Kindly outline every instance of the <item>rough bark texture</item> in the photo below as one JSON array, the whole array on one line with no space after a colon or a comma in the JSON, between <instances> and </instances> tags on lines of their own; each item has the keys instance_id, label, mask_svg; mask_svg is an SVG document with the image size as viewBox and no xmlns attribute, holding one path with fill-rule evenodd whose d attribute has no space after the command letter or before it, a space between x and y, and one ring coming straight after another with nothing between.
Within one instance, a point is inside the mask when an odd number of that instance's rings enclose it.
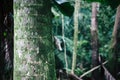
<instances>
[{"instance_id":1,"label":"rough bark texture","mask_svg":"<svg viewBox=\"0 0 120 80\"><path fill-rule=\"evenodd\" d=\"M92 67L94 67L98 65L98 39L97 26L97 7L98 3L92 3L92 12L91 25L91 39L92 53ZM98 70L96 70L92 72L92 73L93 78L92 76L93 80L98 80Z\"/></svg>"},{"instance_id":2,"label":"rough bark texture","mask_svg":"<svg viewBox=\"0 0 120 80\"><path fill-rule=\"evenodd\" d=\"M74 71L76 64L76 58L77 52L77 48L78 34L78 20L79 14L80 4L80 0L75 0L75 6L74 19L74 41L73 52L72 65L72 72L70 73L74 73Z\"/></svg>"},{"instance_id":3,"label":"rough bark texture","mask_svg":"<svg viewBox=\"0 0 120 80\"><path fill-rule=\"evenodd\" d=\"M113 31L113 35L112 46L112 64L114 65L111 65L112 69L112 73L115 77L116 79L118 74L116 73L120 72L119 65L120 67L120 60L119 62L120 56L120 4L117 9L115 22ZM119 76L120 76L120 75L119 74Z\"/></svg>"},{"instance_id":4,"label":"rough bark texture","mask_svg":"<svg viewBox=\"0 0 120 80\"><path fill-rule=\"evenodd\" d=\"M15 22L14 31L14 54L15 52L14 59L14 80L55 80L54 56L53 52L52 39L52 22L51 11L51 7L50 0L15 0L14 5Z\"/></svg>"}]
</instances>

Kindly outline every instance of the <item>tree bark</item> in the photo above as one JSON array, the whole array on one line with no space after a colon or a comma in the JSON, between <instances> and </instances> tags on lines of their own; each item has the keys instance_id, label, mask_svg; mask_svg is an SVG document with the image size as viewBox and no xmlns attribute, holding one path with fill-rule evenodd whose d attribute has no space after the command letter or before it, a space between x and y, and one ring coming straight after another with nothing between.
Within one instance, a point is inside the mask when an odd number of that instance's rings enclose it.
<instances>
[{"instance_id":1,"label":"tree bark","mask_svg":"<svg viewBox=\"0 0 120 80\"><path fill-rule=\"evenodd\" d=\"M120 65L120 61L117 59L120 59L120 4L117 8L116 16L115 21L113 32L112 37L113 35L112 44L112 64L114 64L110 66L114 68L112 68L112 73L115 77L116 79L117 77L117 73L120 72L119 65Z\"/></svg>"},{"instance_id":2,"label":"tree bark","mask_svg":"<svg viewBox=\"0 0 120 80\"><path fill-rule=\"evenodd\" d=\"M97 7L98 3L93 2L92 5L92 12L91 25L91 40L92 54L92 67L94 67L98 65L98 39L97 26ZM98 74L98 70L99 69L95 70L92 72L92 76L93 80L98 80L99 79L98 77L99 75Z\"/></svg>"},{"instance_id":3,"label":"tree bark","mask_svg":"<svg viewBox=\"0 0 120 80\"><path fill-rule=\"evenodd\" d=\"M6 0L0 0L0 80L12 80L13 76L13 16L12 18L13 12L13 0L10 1Z\"/></svg>"},{"instance_id":4,"label":"tree bark","mask_svg":"<svg viewBox=\"0 0 120 80\"><path fill-rule=\"evenodd\" d=\"M14 11L15 17L14 36L14 54L15 52L14 59L14 80L56 80L55 73L54 52L53 54L52 32L52 20L51 5L50 0L15 0L14 5L15 10Z\"/></svg>"},{"instance_id":5,"label":"tree bark","mask_svg":"<svg viewBox=\"0 0 120 80\"><path fill-rule=\"evenodd\" d=\"M78 34L78 20L79 14L80 4L80 0L75 0L75 6L74 19L74 39L73 52L72 65L72 69L71 73L74 73L74 71L76 64L76 60L77 52L77 48Z\"/></svg>"},{"instance_id":6,"label":"tree bark","mask_svg":"<svg viewBox=\"0 0 120 80\"><path fill-rule=\"evenodd\" d=\"M68 67L68 64L66 51L66 47L65 34L64 21L64 15L62 13L61 17L62 15L62 36L64 48L64 54L65 62L66 72L69 72L67 71Z\"/></svg>"}]
</instances>

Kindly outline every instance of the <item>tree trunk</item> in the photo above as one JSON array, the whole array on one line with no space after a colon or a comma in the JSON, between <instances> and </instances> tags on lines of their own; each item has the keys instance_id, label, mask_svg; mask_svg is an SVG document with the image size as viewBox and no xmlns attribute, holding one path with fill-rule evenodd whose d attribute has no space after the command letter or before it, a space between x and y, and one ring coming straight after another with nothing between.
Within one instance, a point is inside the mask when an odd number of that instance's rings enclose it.
<instances>
[{"instance_id":1,"label":"tree trunk","mask_svg":"<svg viewBox=\"0 0 120 80\"><path fill-rule=\"evenodd\" d=\"M91 39L92 53L92 67L94 67L98 65L98 39L97 26L97 7L98 3L93 2L92 5L92 12L91 25ZM99 79L98 76L98 71L99 73L98 69L92 72L92 76L93 80L98 80Z\"/></svg>"},{"instance_id":2,"label":"tree trunk","mask_svg":"<svg viewBox=\"0 0 120 80\"><path fill-rule=\"evenodd\" d=\"M71 73L74 73L74 71L76 64L76 60L77 52L77 48L78 34L78 20L79 14L80 4L80 0L75 0L75 6L74 19L74 39L73 52L72 65L72 69Z\"/></svg>"},{"instance_id":3,"label":"tree trunk","mask_svg":"<svg viewBox=\"0 0 120 80\"><path fill-rule=\"evenodd\" d=\"M65 39L65 34L64 21L64 15L62 13L61 17L62 15L62 37L63 41L64 45L63 43L64 47L64 55L65 61L66 71L68 68L68 64L66 51L66 46L65 42L66 44ZM67 70L66 72L68 72Z\"/></svg>"},{"instance_id":4,"label":"tree trunk","mask_svg":"<svg viewBox=\"0 0 120 80\"><path fill-rule=\"evenodd\" d=\"M13 74L13 15L12 17L13 13L13 0L10 1L6 0L0 0L0 80L12 80L13 76L12 78Z\"/></svg>"},{"instance_id":5,"label":"tree trunk","mask_svg":"<svg viewBox=\"0 0 120 80\"><path fill-rule=\"evenodd\" d=\"M120 65L120 61L117 59L120 59L120 4L117 8L116 17L114 26L113 33L112 46L112 56L113 54L112 59L112 64L114 64L110 66L112 67L113 65L112 72L112 73L115 77L116 79L117 77L117 73L120 72L119 65Z\"/></svg>"},{"instance_id":6,"label":"tree trunk","mask_svg":"<svg viewBox=\"0 0 120 80\"><path fill-rule=\"evenodd\" d=\"M14 25L15 23L14 30L14 68L14 80L55 80L55 68L54 57L52 39L52 17L50 0L15 0L14 5L15 10L14 11L15 17L14 15L15 20Z\"/></svg>"}]
</instances>

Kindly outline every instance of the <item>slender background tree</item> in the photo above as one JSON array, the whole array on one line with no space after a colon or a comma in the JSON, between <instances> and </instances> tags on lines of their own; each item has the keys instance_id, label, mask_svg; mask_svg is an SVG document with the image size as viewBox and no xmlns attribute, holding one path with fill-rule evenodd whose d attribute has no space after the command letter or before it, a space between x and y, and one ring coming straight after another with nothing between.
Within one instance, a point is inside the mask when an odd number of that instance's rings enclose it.
<instances>
[{"instance_id":1,"label":"slender background tree","mask_svg":"<svg viewBox=\"0 0 120 80\"><path fill-rule=\"evenodd\" d=\"M74 39L73 52L72 65L72 69L71 73L74 73L75 68L76 64L77 51L77 47L78 35L78 20L79 14L80 4L80 0L75 0L75 5L74 18Z\"/></svg>"},{"instance_id":2,"label":"slender background tree","mask_svg":"<svg viewBox=\"0 0 120 80\"><path fill-rule=\"evenodd\" d=\"M117 79L119 79L120 77L118 76L117 76L120 71L119 67L120 63L119 59L120 59L119 55L120 57L120 50L119 52L120 48L120 5L117 7L116 16L113 32L112 37L112 44L111 51L112 49L112 54L111 58L112 62L110 63L114 64L110 66L112 71L112 73L115 77ZM118 78L118 77L119 77L119 78Z\"/></svg>"},{"instance_id":3,"label":"slender background tree","mask_svg":"<svg viewBox=\"0 0 120 80\"><path fill-rule=\"evenodd\" d=\"M97 16L98 10L97 12L98 3L93 2L92 5L92 11L91 24L91 29L90 27L91 31L91 40L92 54L92 67L94 67L98 65L98 58L99 54L98 49L99 45L98 47L98 27ZM99 70L95 70L94 72L93 70L93 80L95 80L100 79L97 77L99 77L98 73L99 75Z\"/></svg>"}]
</instances>

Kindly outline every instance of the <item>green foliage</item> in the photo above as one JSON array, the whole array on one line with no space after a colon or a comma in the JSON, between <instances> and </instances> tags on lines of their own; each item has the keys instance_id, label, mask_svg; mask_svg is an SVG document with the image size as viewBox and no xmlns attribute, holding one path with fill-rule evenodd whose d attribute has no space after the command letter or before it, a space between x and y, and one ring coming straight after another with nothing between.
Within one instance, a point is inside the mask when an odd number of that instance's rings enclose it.
<instances>
[{"instance_id":1,"label":"green foliage","mask_svg":"<svg viewBox=\"0 0 120 80\"><path fill-rule=\"evenodd\" d=\"M74 11L74 7L69 4L71 3L68 2L66 2L60 5L59 6L60 11L65 15L71 17L72 16Z\"/></svg>"},{"instance_id":2,"label":"green foliage","mask_svg":"<svg viewBox=\"0 0 120 80\"><path fill-rule=\"evenodd\" d=\"M74 50L72 49L73 43L70 39L65 37L65 42L66 42L66 55L67 55L67 61L68 61L68 68L71 69L71 65L72 65L72 50ZM56 57L55 58L56 58L56 64L59 64L59 65L56 66L61 68L66 68L66 65L65 65L65 55L64 55L64 50L63 51L58 51L57 49L55 50L55 55ZM59 38L60 40L62 40L62 36L57 36L57 38ZM64 49L64 46L63 46L63 49ZM60 64L61 63L61 64Z\"/></svg>"},{"instance_id":3,"label":"green foliage","mask_svg":"<svg viewBox=\"0 0 120 80\"><path fill-rule=\"evenodd\" d=\"M5 32L3 34L5 38L7 36L7 32Z\"/></svg>"},{"instance_id":4,"label":"green foliage","mask_svg":"<svg viewBox=\"0 0 120 80\"><path fill-rule=\"evenodd\" d=\"M120 0L86 0L84 1L91 2L99 2L103 4L109 5L113 8L117 8L120 3Z\"/></svg>"},{"instance_id":5,"label":"green foliage","mask_svg":"<svg viewBox=\"0 0 120 80\"><path fill-rule=\"evenodd\" d=\"M81 76L84 71L79 68L76 68L75 70L75 74L79 76L80 74Z\"/></svg>"},{"instance_id":6,"label":"green foliage","mask_svg":"<svg viewBox=\"0 0 120 80\"><path fill-rule=\"evenodd\" d=\"M104 57L108 57L108 55L104 53L108 53L111 51L109 51L111 39L112 38L112 34L115 18L115 10L112 10L110 6L101 5L100 9L98 13L98 30L99 44L99 50L100 54L104 56Z\"/></svg>"},{"instance_id":7,"label":"green foliage","mask_svg":"<svg viewBox=\"0 0 120 80\"><path fill-rule=\"evenodd\" d=\"M111 6L113 8L117 8L120 3L120 0L105 0L107 4Z\"/></svg>"},{"instance_id":8,"label":"green foliage","mask_svg":"<svg viewBox=\"0 0 120 80\"><path fill-rule=\"evenodd\" d=\"M86 0L84 1L93 2L101 2L102 3L106 1L104 0Z\"/></svg>"},{"instance_id":9,"label":"green foliage","mask_svg":"<svg viewBox=\"0 0 120 80\"><path fill-rule=\"evenodd\" d=\"M77 41L78 45L77 60L77 64L82 67L79 68L76 68L75 71L76 74L79 75L80 75L91 68L91 35L90 31L91 23L91 4L83 1L82 0L79 14L79 26L78 43ZM110 50L109 51L111 39L112 35L113 25L114 27L115 15L115 10L114 10L109 6L104 5L106 4L101 4L99 9L98 12L97 16L98 22L98 30L99 46L99 52L103 57L104 60L107 60ZM64 20L65 22L64 21L65 31L65 37L71 41L66 40L66 44L69 44L67 47L67 50L70 50L71 55L72 53L72 47L74 46L70 45L72 42L73 44L73 37L74 27L73 23L74 23L73 17L70 18L65 16ZM61 19L61 15L58 17L54 17L53 22L54 27L52 28L54 29L53 32L54 35L62 35L62 29L61 25L62 25ZM63 53L62 55L59 51L58 53L60 56L62 60L63 58ZM68 60L71 59L69 56ZM102 1L104 0L100 0ZM69 65L71 65L70 63Z\"/></svg>"},{"instance_id":10,"label":"green foliage","mask_svg":"<svg viewBox=\"0 0 120 80\"><path fill-rule=\"evenodd\" d=\"M71 2L66 2L66 1L60 4L55 1L57 0L53 0L54 2L54 3L60 11L60 12L66 16L72 17L70 16L72 16L74 11L74 7L69 3Z\"/></svg>"}]
</instances>

